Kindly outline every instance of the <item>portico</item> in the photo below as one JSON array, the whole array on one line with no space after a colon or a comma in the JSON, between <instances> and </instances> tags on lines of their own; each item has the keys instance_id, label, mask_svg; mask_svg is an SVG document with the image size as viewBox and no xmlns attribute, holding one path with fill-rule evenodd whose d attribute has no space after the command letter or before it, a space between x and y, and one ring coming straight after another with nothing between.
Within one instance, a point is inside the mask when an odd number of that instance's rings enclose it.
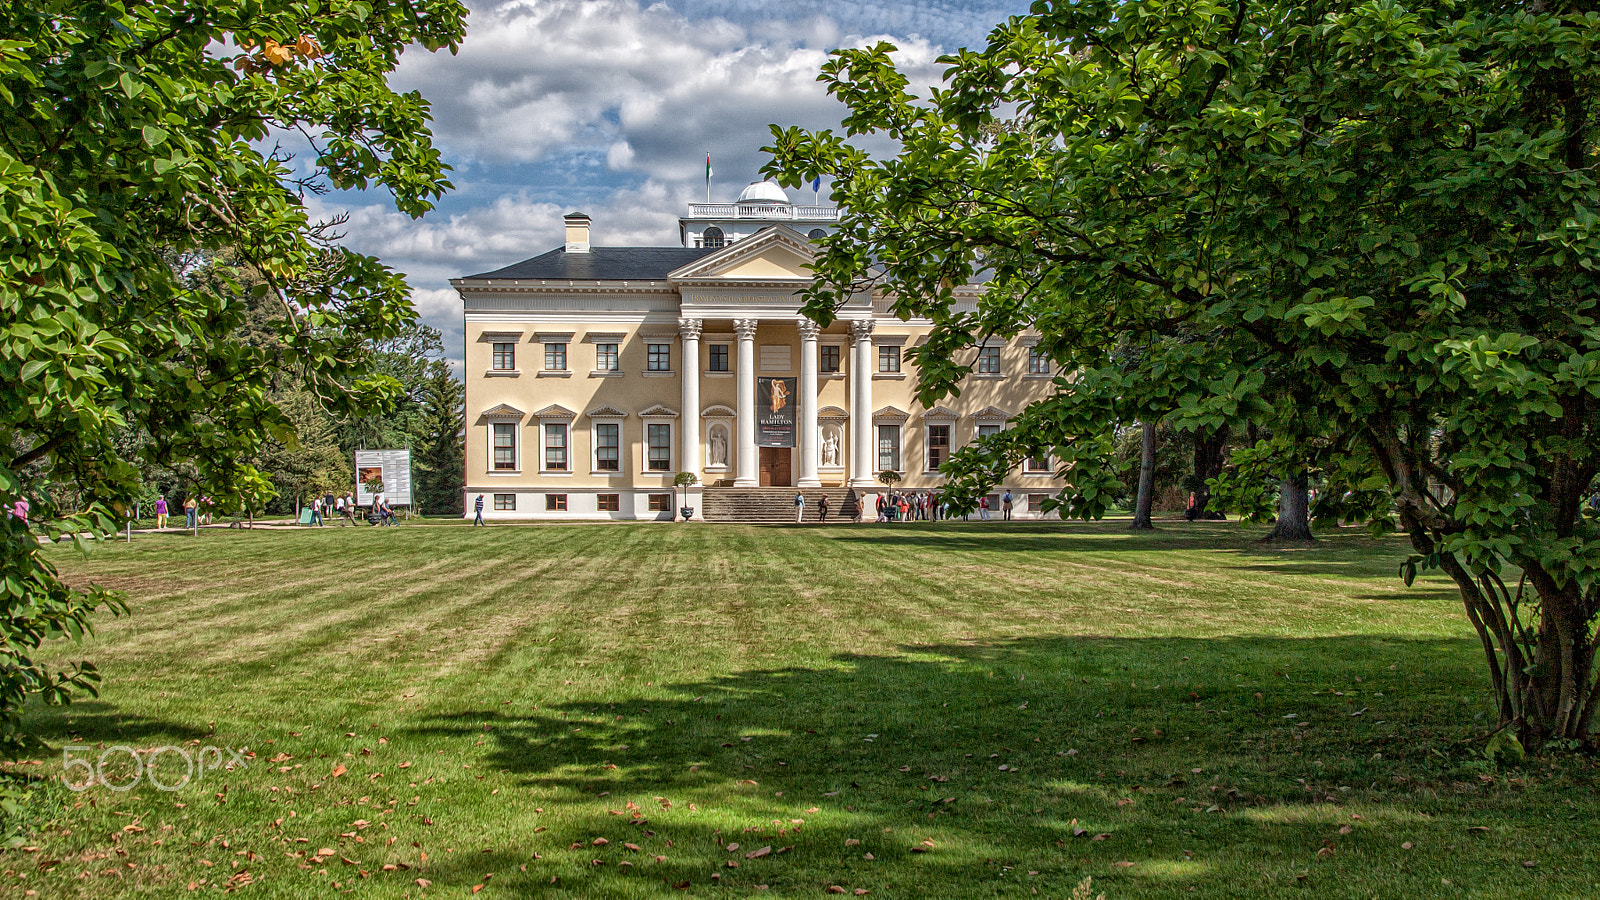
<instances>
[{"instance_id":1,"label":"portico","mask_svg":"<svg viewBox=\"0 0 1600 900\"><path fill-rule=\"evenodd\" d=\"M832 484L871 485L871 301L865 295L839 311L841 319L826 331L800 314L800 289L811 282L808 267L813 251L808 239L788 227L776 226L748 240L725 247L668 276L680 295L678 327L683 352L682 401L685 410L699 407L703 397L719 388L706 382L707 377L734 378L734 443L731 449L732 487L789 485L803 489ZM732 333L731 371L705 371L703 335ZM681 448L685 459L698 459L713 438L702 432L700 416L685 417ZM833 395L835 413L842 406L850 432L847 441L836 416L824 426L819 416L826 396ZM824 476L823 447L826 441L837 455ZM824 373L821 352L825 340L831 349L829 371ZM847 365L839 349L855 346ZM842 464L847 447L852 454L849 466ZM836 382L848 377L848 391Z\"/></svg>"}]
</instances>

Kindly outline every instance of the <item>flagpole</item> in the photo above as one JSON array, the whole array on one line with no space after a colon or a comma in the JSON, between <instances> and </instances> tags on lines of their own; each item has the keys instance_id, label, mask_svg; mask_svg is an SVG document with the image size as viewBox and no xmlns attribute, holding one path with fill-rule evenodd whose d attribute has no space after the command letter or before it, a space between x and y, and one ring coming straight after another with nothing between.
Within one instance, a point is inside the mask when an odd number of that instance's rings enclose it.
<instances>
[{"instance_id":1,"label":"flagpole","mask_svg":"<svg viewBox=\"0 0 1600 900\"><path fill-rule=\"evenodd\" d=\"M708 150L706 156L706 203L710 204L710 183L712 174L710 150Z\"/></svg>"}]
</instances>

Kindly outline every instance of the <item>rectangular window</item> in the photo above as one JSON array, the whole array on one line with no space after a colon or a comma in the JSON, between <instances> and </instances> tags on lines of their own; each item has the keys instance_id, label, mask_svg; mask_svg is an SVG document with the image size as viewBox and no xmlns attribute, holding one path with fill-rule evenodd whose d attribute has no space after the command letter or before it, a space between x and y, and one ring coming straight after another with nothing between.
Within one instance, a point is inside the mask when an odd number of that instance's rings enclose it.
<instances>
[{"instance_id":1,"label":"rectangular window","mask_svg":"<svg viewBox=\"0 0 1600 900\"><path fill-rule=\"evenodd\" d=\"M879 362L878 371L885 373L897 373L901 371L900 360L900 346L880 346L878 356Z\"/></svg>"},{"instance_id":2,"label":"rectangular window","mask_svg":"<svg viewBox=\"0 0 1600 900\"><path fill-rule=\"evenodd\" d=\"M663 372L671 370L671 344L664 344L652 343L647 345L647 371Z\"/></svg>"},{"instance_id":3,"label":"rectangular window","mask_svg":"<svg viewBox=\"0 0 1600 900\"><path fill-rule=\"evenodd\" d=\"M567 511L567 494L545 494L546 511Z\"/></svg>"},{"instance_id":4,"label":"rectangular window","mask_svg":"<svg viewBox=\"0 0 1600 900\"><path fill-rule=\"evenodd\" d=\"M1030 347L1028 353L1028 373L1038 375L1049 375L1051 371L1051 361L1038 347Z\"/></svg>"},{"instance_id":5,"label":"rectangular window","mask_svg":"<svg viewBox=\"0 0 1600 900\"><path fill-rule=\"evenodd\" d=\"M977 438L981 438L998 433L1002 430L1002 426L997 424L979 424L977 427Z\"/></svg>"},{"instance_id":6,"label":"rectangular window","mask_svg":"<svg viewBox=\"0 0 1600 900\"><path fill-rule=\"evenodd\" d=\"M651 471L671 471L671 425L650 423L646 425L647 449L647 468Z\"/></svg>"},{"instance_id":7,"label":"rectangular window","mask_svg":"<svg viewBox=\"0 0 1600 900\"><path fill-rule=\"evenodd\" d=\"M715 372L729 372L729 344L709 344L708 348L709 354L708 371Z\"/></svg>"},{"instance_id":8,"label":"rectangular window","mask_svg":"<svg viewBox=\"0 0 1600 900\"><path fill-rule=\"evenodd\" d=\"M510 493L497 493L493 495L494 503L494 509L497 511L514 511L516 507L515 499L517 495Z\"/></svg>"},{"instance_id":9,"label":"rectangular window","mask_svg":"<svg viewBox=\"0 0 1600 900\"><path fill-rule=\"evenodd\" d=\"M567 447L568 443L568 426L564 424L545 424L544 429L545 463L544 470L549 471L566 471L568 467Z\"/></svg>"},{"instance_id":10,"label":"rectangular window","mask_svg":"<svg viewBox=\"0 0 1600 900\"><path fill-rule=\"evenodd\" d=\"M977 363L977 373L982 374L1001 374L1000 353L1000 347L996 345L987 345L980 348Z\"/></svg>"},{"instance_id":11,"label":"rectangular window","mask_svg":"<svg viewBox=\"0 0 1600 900\"><path fill-rule=\"evenodd\" d=\"M596 469L604 471L620 471L620 425L616 423L597 423L595 427L596 457Z\"/></svg>"},{"instance_id":12,"label":"rectangular window","mask_svg":"<svg viewBox=\"0 0 1600 900\"><path fill-rule=\"evenodd\" d=\"M1050 459L1046 455L1029 455L1024 462L1024 471L1031 473L1047 473L1051 471Z\"/></svg>"},{"instance_id":13,"label":"rectangular window","mask_svg":"<svg viewBox=\"0 0 1600 900\"><path fill-rule=\"evenodd\" d=\"M619 370L618 349L618 343L597 343L596 348L596 369L600 371L615 371Z\"/></svg>"},{"instance_id":14,"label":"rectangular window","mask_svg":"<svg viewBox=\"0 0 1600 900\"><path fill-rule=\"evenodd\" d=\"M825 345L820 347L820 372L825 373L836 373L840 372L841 352L841 347L834 345Z\"/></svg>"},{"instance_id":15,"label":"rectangular window","mask_svg":"<svg viewBox=\"0 0 1600 900\"><path fill-rule=\"evenodd\" d=\"M929 471L937 470L940 465L948 459L950 446L950 425L928 425L927 430L928 445L927 454L928 463L927 467Z\"/></svg>"},{"instance_id":16,"label":"rectangular window","mask_svg":"<svg viewBox=\"0 0 1600 900\"><path fill-rule=\"evenodd\" d=\"M1028 494L1027 507L1030 512L1043 512L1043 502L1048 495L1042 494Z\"/></svg>"},{"instance_id":17,"label":"rectangular window","mask_svg":"<svg viewBox=\"0 0 1600 900\"><path fill-rule=\"evenodd\" d=\"M899 471L901 467L901 427L897 425L878 425L878 455L877 468L879 472L887 470Z\"/></svg>"},{"instance_id":18,"label":"rectangular window","mask_svg":"<svg viewBox=\"0 0 1600 900\"><path fill-rule=\"evenodd\" d=\"M492 423L492 429L493 465L495 470L516 470L516 433L517 425L513 423Z\"/></svg>"},{"instance_id":19,"label":"rectangular window","mask_svg":"<svg viewBox=\"0 0 1600 900\"><path fill-rule=\"evenodd\" d=\"M496 371L510 371L515 369L515 343L494 343L492 368Z\"/></svg>"},{"instance_id":20,"label":"rectangular window","mask_svg":"<svg viewBox=\"0 0 1600 900\"><path fill-rule=\"evenodd\" d=\"M598 511L607 512L615 512L620 511L620 495L615 493L610 494L597 494L597 507Z\"/></svg>"},{"instance_id":21,"label":"rectangular window","mask_svg":"<svg viewBox=\"0 0 1600 900\"><path fill-rule=\"evenodd\" d=\"M648 494L649 511L654 512L668 512L672 510L672 506L673 494Z\"/></svg>"},{"instance_id":22,"label":"rectangular window","mask_svg":"<svg viewBox=\"0 0 1600 900\"><path fill-rule=\"evenodd\" d=\"M567 367L567 345L563 343L546 343L545 348L545 370L552 371L565 371Z\"/></svg>"}]
</instances>

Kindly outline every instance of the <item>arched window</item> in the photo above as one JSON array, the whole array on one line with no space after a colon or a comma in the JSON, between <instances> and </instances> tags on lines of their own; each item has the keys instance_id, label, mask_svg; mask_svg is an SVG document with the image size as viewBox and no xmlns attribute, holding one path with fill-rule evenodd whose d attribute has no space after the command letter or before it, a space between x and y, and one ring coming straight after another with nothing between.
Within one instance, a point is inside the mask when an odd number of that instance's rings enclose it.
<instances>
[{"instance_id":1,"label":"arched window","mask_svg":"<svg viewBox=\"0 0 1600 900\"><path fill-rule=\"evenodd\" d=\"M701 246L704 248L718 248L723 247L725 242L723 231L714 225L705 229L702 236Z\"/></svg>"},{"instance_id":2,"label":"arched window","mask_svg":"<svg viewBox=\"0 0 1600 900\"><path fill-rule=\"evenodd\" d=\"M814 228L809 232L808 237L811 239L820 239L826 237L827 234L825 230L820 228Z\"/></svg>"}]
</instances>

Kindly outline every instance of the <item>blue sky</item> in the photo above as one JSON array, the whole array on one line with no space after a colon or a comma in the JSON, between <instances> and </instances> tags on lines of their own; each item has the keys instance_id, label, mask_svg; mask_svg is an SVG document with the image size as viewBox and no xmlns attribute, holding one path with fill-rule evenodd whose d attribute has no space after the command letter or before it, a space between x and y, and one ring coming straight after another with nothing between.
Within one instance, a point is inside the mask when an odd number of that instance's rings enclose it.
<instances>
[{"instance_id":1,"label":"blue sky","mask_svg":"<svg viewBox=\"0 0 1600 900\"><path fill-rule=\"evenodd\" d=\"M451 166L456 190L420 221L399 215L378 196L353 193L320 198L321 213L348 212L347 244L408 274L423 319L444 332L447 353L458 360L462 341L459 302L447 279L493 269L546 251L561 242L561 214L578 209L592 215L598 245L673 245L677 218L690 202L705 199L704 154L713 156L712 200L728 202L757 174L771 123L818 128L836 126L842 110L815 79L829 49L887 39L901 48L900 61L917 84L938 78L937 56L961 46L981 46L993 25L1027 10L1023 0L933 0L926 2L808 0L683 0L648 4L633 0L469 0L468 35L458 55L408 52L391 81L398 90L419 90L433 105L435 143Z\"/></svg>"}]
</instances>

